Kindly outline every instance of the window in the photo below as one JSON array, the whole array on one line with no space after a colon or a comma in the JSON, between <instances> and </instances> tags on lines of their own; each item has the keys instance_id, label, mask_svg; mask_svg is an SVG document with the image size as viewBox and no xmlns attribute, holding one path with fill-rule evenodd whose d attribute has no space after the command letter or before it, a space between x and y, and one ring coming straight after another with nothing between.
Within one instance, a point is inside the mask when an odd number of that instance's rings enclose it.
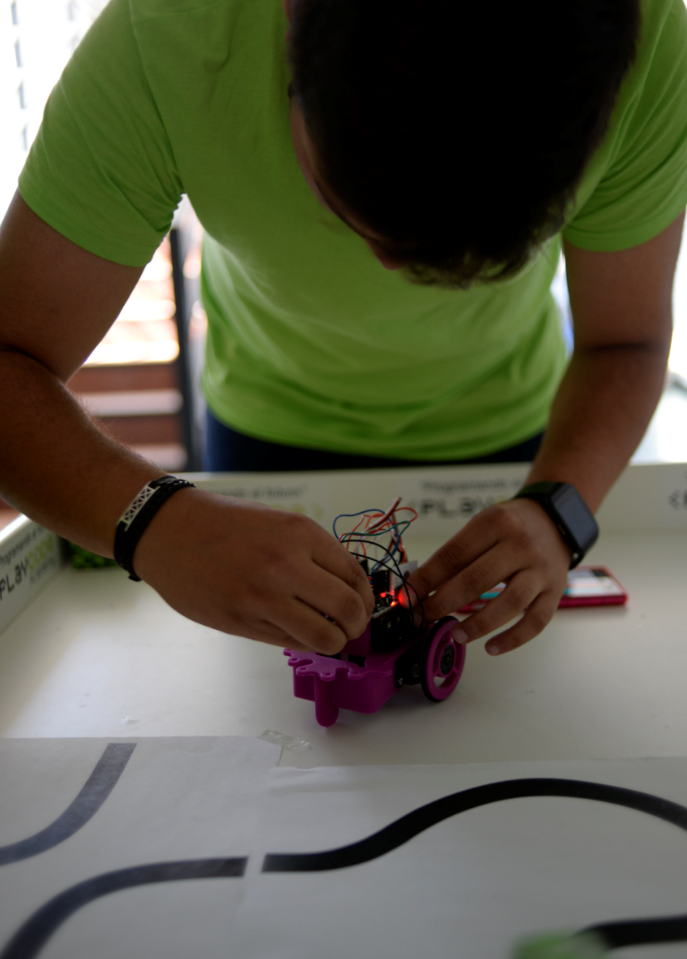
<instances>
[{"instance_id":1,"label":"window","mask_svg":"<svg viewBox=\"0 0 687 959\"><path fill-rule=\"evenodd\" d=\"M68 59L90 24L105 5L106 0L70 0L10 0L0 0L0 126L3 148L0 154L0 216L4 213L16 188L17 178L40 123L45 102Z\"/></svg>"},{"instance_id":2,"label":"window","mask_svg":"<svg viewBox=\"0 0 687 959\"><path fill-rule=\"evenodd\" d=\"M165 469L182 469L186 461L179 413L182 403L177 384L178 345L169 246L166 239L151 261L120 316L70 385L96 415L106 420L113 435L147 455ZM3 147L0 153L0 213L2 217L16 189L18 175L41 122L44 105L69 58L108 0L0 0L0 125Z\"/></svg>"}]
</instances>

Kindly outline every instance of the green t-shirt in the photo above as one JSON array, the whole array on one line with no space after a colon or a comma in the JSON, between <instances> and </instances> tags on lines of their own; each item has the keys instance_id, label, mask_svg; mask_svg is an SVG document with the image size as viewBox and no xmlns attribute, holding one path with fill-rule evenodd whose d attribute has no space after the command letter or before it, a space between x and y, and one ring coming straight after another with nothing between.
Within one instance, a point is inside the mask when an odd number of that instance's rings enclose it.
<instances>
[{"instance_id":1,"label":"green t-shirt","mask_svg":"<svg viewBox=\"0 0 687 959\"><path fill-rule=\"evenodd\" d=\"M167 230L181 194L187 193L204 228L202 296L209 323L203 389L215 416L244 433L287 444L383 456L433 460L474 457L518 443L542 430L565 364L565 347L550 287L559 259L560 237L553 238L539 259L514 280L457 292L417 286L382 268L363 241L315 200L299 171L290 136L284 13L281 0L112 0L74 54L47 105L44 120L19 181L22 197L39 216L82 248L121 264L145 265ZM564 232L573 244L592 250L618 250L642 243L668 226L687 204L687 16L682 0L644 0L639 58L625 81L606 139L594 156L578 193L576 211Z\"/></svg>"}]
</instances>

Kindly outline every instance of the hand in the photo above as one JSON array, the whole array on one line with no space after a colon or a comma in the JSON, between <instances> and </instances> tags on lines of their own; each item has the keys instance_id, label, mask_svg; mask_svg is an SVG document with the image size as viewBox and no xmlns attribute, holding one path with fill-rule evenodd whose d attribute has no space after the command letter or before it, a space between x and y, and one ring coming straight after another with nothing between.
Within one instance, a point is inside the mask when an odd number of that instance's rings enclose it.
<instances>
[{"instance_id":1,"label":"hand","mask_svg":"<svg viewBox=\"0 0 687 959\"><path fill-rule=\"evenodd\" d=\"M506 584L505 590L482 609L468 616L454 631L456 642L469 643L501 627L522 614L522 618L514 625L488 641L485 648L493 656L515 649L539 634L552 618L565 588L571 556L555 525L539 504L528 499L515 499L488 508L478 514L410 576L408 581L423 603L425 619L431 621L458 610L501 582Z\"/></svg>"},{"instance_id":2,"label":"hand","mask_svg":"<svg viewBox=\"0 0 687 959\"><path fill-rule=\"evenodd\" d=\"M162 506L142 536L134 555L134 569L176 610L194 621L229 633L248 637L273 645L331 654L340 651L348 640L358 637L364 630L375 605L368 579L356 559L330 534L302 515L189 488L179 491Z\"/></svg>"}]
</instances>

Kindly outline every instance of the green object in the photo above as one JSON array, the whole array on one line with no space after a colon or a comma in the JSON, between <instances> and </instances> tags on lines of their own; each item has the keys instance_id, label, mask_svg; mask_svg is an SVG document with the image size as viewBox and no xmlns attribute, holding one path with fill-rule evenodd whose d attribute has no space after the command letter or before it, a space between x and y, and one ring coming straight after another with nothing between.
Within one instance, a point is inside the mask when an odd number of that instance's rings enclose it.
<instances>
[{"instance_id":1,"label":"green object","mask_svg":"<svg viewBox=\"0 0 687 959\"><path fill-rule=\"evenodd\" d=\"M91 552L73 543L69 544L72 562L72 567L76 569L89 569L116 566L114 559L110 559Z\"/></svg>"},{"instance_id":2,"label":"green object","mask_svg":"<svg viewBox=\"0 0 687 959\"><path fill-rule=\"evenodd\" d=\"M513 959L598 959L610 955L599 937L593 934L570 935L562 934L547 934L525 940L519 944L514 953Z\"/></svg>"},{"instance_id":3,"label":"green object","mask_svg":"<svg viewBox=\"0 0 687 959\"><path fill-rule=\"evenodd\" d=\"M553 238L539 258L512 281L458 292L417 286L382 268L360 237L319 204L306 185L296 161L290 134L285 18L281 3L241 0L112 0L78 47L48 102L44 120L19 181L22 197L39 216L79 246L115 262L143 266L169 227L180 195L186 191L205 229L202 299L209 321L203 388L210 408L221 421L249 435L290 445L425 460L475 457L519 443L543 429L566 361L566 351L550 286L559 261L560 237ZM578 190L576 209L563 234L574 244L592 250L619 250L644 242L666 228L687 205L687 14L682 0L644 0L642 34L637 61L622 89L607 137L593 158ZM504 103L487 103L496 121ZM512 145L504 144L503 164Z\"/></svg>"}]
</instances>

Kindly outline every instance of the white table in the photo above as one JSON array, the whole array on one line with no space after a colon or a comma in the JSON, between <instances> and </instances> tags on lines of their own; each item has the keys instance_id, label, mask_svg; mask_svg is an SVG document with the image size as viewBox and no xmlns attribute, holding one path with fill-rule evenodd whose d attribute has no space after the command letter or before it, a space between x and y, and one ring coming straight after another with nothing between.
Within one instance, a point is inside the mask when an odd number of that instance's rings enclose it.
<instances>
[{"instance_id":1,"label":"white table","mask_svg":"<svg viewBox=\"0 0 687 959\"><path fill-rule=\"evenodd\" d=\"M687 632L684 609L687 586L687 467L673 464L629 467L599 515L603 532L588 561L609 566L631 595L627 608L563 609L537 640L502 658L488 657L481 641L469 647L465 671L456 692L444 704L430 705L417 687L400 690L379 713L369 716L343 711L334 727L323 729L315 721L314 704L293 698L290 668L280 650L198 626L175 613L145 584L132 584L120 569L78 572L64 566L0 634L0 734L5 737L99 737L207 735L259 735L269 729L311 746L283 752L282 765L329 765L586 759L684 755L687 750ZM300 509L327 524L334 512L386 505L397 494L424 507L414 535L406 537L410 556L422 560L489 496L510 495L525 474L522 465L364 473L197 477L202 485Z\"/></svg>"}]
</instances>

